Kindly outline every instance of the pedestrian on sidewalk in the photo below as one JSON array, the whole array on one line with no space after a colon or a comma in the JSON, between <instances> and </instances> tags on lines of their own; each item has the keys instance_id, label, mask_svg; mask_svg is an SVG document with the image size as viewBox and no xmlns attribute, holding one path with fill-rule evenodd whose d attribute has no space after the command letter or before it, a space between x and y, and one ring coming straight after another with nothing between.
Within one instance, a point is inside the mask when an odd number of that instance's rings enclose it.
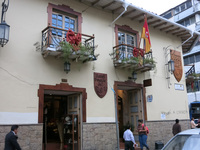
<instances>
[{"instance_id":1,"label":"pedestrian on sidewalk","mask_svg":"<svg viewBox=\"0 0 200 150\"><path fill-rule=\"evenodd\" d=\"M175 123L172 128L172 132L174 136L178 133L181 132L181 125L179 123L179 119L177 119L176 118Z\"/></svg>"},{"instance_id":2,"label":"pedestrian on sidewalk","mask_svg":"<svg viewBox=\"0 0 200 150\"><path fill-rule=\"evenodd\" d=\"M149 150L149 148L147 144L147 131L146 127L143 123L143 120L139 119L138 122L138 126L137 130L139 135L139 139L140 145L141 150L143 150L143 146L144 147L148 148L146 149Z\"/></svg>"},{"instance_id":3,"label":"pedestrian on sidewalk","mask_svg":"<svg viewBox=\"0 0 200 150\"><path fill-rule=\"evenodd\" d=\"M195 129L197 125L198 126L199 125L194 122L194 118L192 116L191 123L191 129Z\"/></svg>"},{"instance_id":4,"label":"pedestrian on sidewalk","mask_svg":"<svg viewBox=\"0 0 200 150\"><path fill-rule=\"evenodd\" d=\"M4 150L21 150L21 149L17 141L18 137L17 136L18 128L19 126L18 125L14 125L11 127L11 131L6 135L5 140L5 146Z\"/></svg>"},{"instance_id":5,"label":"pedestrian on sidewalk","mask_svg":"<svg viewBox=\"0 0 200 150\"><path fill-rule=\"evenodd\" d=\"M123 135L124 141L125 139L125 150L134 150L134 147L136 147L136 143L132 132L131 129L130 125L128 125L126 130Z\"/></svg>"}]
</instances>

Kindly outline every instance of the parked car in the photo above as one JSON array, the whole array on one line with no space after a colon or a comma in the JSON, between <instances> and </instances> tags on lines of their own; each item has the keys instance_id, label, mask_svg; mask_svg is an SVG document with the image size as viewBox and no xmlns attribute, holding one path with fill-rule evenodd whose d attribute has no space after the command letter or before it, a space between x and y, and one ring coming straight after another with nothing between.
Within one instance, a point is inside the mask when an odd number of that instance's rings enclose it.
<instances>
[{"instance_id":1,"label":"parked car","mask_svg":"<svg viewBox=\"0 0 200 150\"><path fill-rule=\"evenodd\" d=\"M179 133L169 140L166 145L161 149L164 150L199 150L200 148L200 128L195 128L197 129L191 129L183 131Z\"/></svg>"}]
</instances>

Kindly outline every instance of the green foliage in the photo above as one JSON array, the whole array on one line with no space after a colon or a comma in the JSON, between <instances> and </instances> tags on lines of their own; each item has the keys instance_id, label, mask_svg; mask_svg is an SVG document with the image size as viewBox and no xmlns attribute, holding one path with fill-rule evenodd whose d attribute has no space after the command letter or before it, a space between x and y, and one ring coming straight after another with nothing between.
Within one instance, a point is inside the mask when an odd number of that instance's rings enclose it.
<instances>
[{"instance_id":1,"label":"green foliage","mask_svg":"<svg viewBox=\"0 0 200 150\"><path fill-rule=\"evenodd\" d=\"M153 66L154 69L156 67L156 63L154 59L152 58L145 58L144 60L144 64L149 64Z\"/></svg>"},{"instance_id":2,"label":"green foliage","mask_svg":"<svg viewBox=\"0 0 200 150\"><path fill-rule=\"evenodd\" d=\"M63 53L63 57L65 62L70 60L70 56L74 54L76 54L79 59L83 59L84 57L85 61L90 61L91 59L91 55L93 55L93 48L89 46L81 44L77 46L74 46L69 43L65 41L61 41L63 42L60 42L60 46ZM76 47L76 51L75 49Z\"/></svg>"},{"instance_id":3,"label":"green foliage","mask_svg":"<svg viewBox=\"0 0 200 150\"><path fill-rule=\"evenodd\" d=\"M66 42L62 41L61 43L60 41L60 45L63 52L63 57L65 62L69 61L69 57L72 53L73 52L72 49L73 49L72 45Z\"/></svg>"}]
</instances>

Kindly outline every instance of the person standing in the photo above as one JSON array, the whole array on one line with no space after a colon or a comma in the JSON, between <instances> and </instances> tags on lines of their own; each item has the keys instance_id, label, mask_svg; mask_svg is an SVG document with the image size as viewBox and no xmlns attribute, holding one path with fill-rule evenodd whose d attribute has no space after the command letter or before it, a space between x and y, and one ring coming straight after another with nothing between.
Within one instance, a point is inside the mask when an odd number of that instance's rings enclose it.
<instances>
[{"instance_id":1,"label":"person standing","mask_svg":"<svg viewBox=\"0 0 200 150\"><path fill-rule=\"evenodd\" d=\"M197 128L195 127L199 125L194 122L194 118L192 116L191 123L191 129Z\"/></svg>"},{"instance_id":2,"label":"person standing","mask_svg":"<svg viewBox=\"0 0 200 150\"><path fill-rule=\"evenodd\" d=\"M136 143L132 132L131 129L130 125L128 125L127 128L128 129L124 132L123 137L125 141L125 150L134 150L135 145L136 147ZM134 147L133 146L134 143Z\"/></svg>"},{"instance_id":3,"label":"person standing","mask_svg":"<svg viewBox=\"0 0 200 150\"><path fill-rule=\"evenodd\" d=\"M172 128L172 132L174 136L178 133L181 132L181 125L179 123L179 119L177 119L176 118L175 123Z\"/></svg>"},{"instance_id":4,"label":"person standing","mask_svg":"<svg viewBox=\"0 0 200 150\"><path fill-rule=\"evenodd\" d=\"M140 145L141 150L143 150L144 145L147 149L148 150L149 150L149 148L147 144L147 132L146 127L143 123L143 120L138 120L138 126L137 130L139 135L139 139Z\"/></svg>"},{"instance_id":5,"label":"person standing","mask_svg":"<svg viewBox=\"0 0 200 150\"><path fill-rule=\"evenodd\" d=\"M17 141L18 138L17 135L18 130L19 126L18 125L14 125L11 127L11 131L6 135L5 140L5 146L4 150L21 150L20 146Z\"/></svg>"}]
</instances>

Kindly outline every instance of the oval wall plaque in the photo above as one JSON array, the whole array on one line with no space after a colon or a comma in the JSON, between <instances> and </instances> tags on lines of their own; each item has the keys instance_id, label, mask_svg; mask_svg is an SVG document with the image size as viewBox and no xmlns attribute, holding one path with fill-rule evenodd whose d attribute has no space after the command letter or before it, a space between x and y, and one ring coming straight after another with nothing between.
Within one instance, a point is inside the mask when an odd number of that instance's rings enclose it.
<instances>
[{"instance_id":1,"label":"oval wall plaque","mask_svg":"<svg viewBox=\"0 0 200 150\"><path fill-rule=\"evenodd\" d=\"M95 73L94 71L94 88L97 95L101 98L102 98L106 95L107 91L107 74L99 73Z\"/></svg>"},{"instance_id":2,"label":"oval wall plaque","mask_svg":"<svg viewBox=\"0 0 200 150\"><path fill-rule=\"evenodd\" d=\"M181 80L183 72L182 62L181 57L181 52L176 51L174 50L170 50L171 59L174 61L174 75L177 81L179 82Z\"/></svg>"}]
</instances>

